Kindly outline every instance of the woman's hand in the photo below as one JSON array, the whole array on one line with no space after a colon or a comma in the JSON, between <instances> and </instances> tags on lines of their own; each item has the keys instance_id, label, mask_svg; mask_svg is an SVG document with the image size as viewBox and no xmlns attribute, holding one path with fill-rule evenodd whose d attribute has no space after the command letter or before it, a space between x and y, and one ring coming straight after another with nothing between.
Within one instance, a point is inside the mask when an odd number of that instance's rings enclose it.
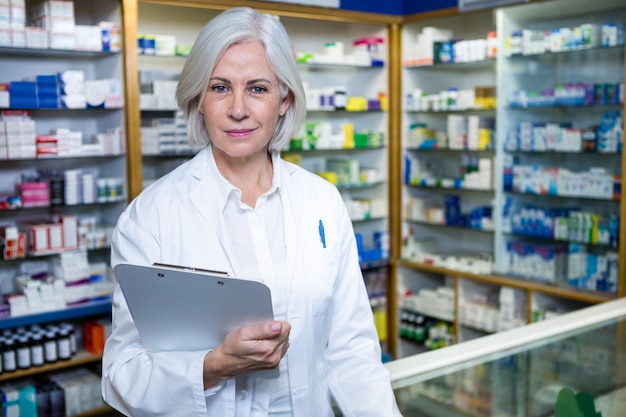
<instances>
[{"instance_id":1,"label":"woman's hand","mask_svg":"<svg viewBox=\"0 0 626 417\"><path fill-rule=\"evenodd\" d=\"M204 361L204 388L206 389L216 385L222 381L240 374L246 374L259 370L276 368L289 347L289 335L291 327L288 322L273 321L257 325L244 327L231 331L217 348L206 355Z\"/></svg>"}]
</instances>

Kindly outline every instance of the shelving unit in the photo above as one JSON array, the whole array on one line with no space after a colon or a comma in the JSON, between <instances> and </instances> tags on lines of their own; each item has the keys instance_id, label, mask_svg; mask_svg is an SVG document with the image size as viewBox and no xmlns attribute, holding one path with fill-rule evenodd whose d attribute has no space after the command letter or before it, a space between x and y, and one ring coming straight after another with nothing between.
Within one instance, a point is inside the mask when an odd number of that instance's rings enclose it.
<instances>
[{"instance_id":1,"label":"shelving unit","mask_svg":"<svg viewBox=\"0 0 626 417\"><path fill-rule=\"evenodd\" d=\"M399 213L403 221L393 244L399 246L397 262L398 310L403 311L412 303L410 298L405 298L408 293L417 298L419 304L452 303L448 325L457 330L460 324L457 319L459 278L453 268L434 268L429 266L429 259L420 255L420 251L429 251L446 259L465 255L487 260L493 257L493 221L490 217L472 219L471 213L480 211L482 207L491 208L496 195L491 174L477 182L464 175L472 171L470 161L481 159L492 161L496 153L490 136L479 141L477 136L468 141L466 131L470 119L474 122L495 117L494 103L490 103L484 108L475 105L473 100L461 99L460 91L477 91L482 86L495 86L496 74L494 57L474 56L470 62L440 62L439 57L434 55L431 42L455 39L487 39L488 32L496 30L491 11L471 13L471 18L460 15L404 22L402 29L402 150L401 182L402 186ZM397 357L403 357L426 349L414 343L404 341L397 346ZM439 294L442 288L451 288L455 294L452 300L442 300ZM459 339L459 330L453 331L455 341ZM423 298L423 290L434 300ZM445 39L445 31L452 36ZM422 243L413 246L414 240Z\"/></svg>"},{"instance_id":2,"label":"shelving unit","mask_svg":"<svg viewBox=\"0 0 626 417\"><path fill-rule=\"evenodd\" d=\"M565 123L576 129L590 129L605 123L606 115L620 111L623 125L623 105L587 91L584 98L575 103L560 97L559 93L571 87L566 83L579 83L593 89L603 84L624 83L624 45L604 46L600 43L583 47L572 47L540 53L531 50L524 53L511 55L504 53L499 56L498 85L502 86L500 93L502 102L498 114L498 142L502 172L510 166L511 158L518 167L530 165L578 174L596 168L622 181L622 153L597 139L598 149L584 150L573 148L568 143L548 144L548 152L534 152L534 147L511 145L510 135L523 123ZM613 281L583 273L578 277L569 277L570 284L586 289L605 291L617 295L624 295L624 281L617 282L619 276L623 276L624 264L616 270L620 250L617 224L623 206L611 183L608 192L603 189L602 182L583 190L585 182L577 181L572 184L579 188L567 189L562 181L556 183L558 188L545 191L517 183L512 185L502 183L503 203L517 208L530 205L543 211L554 208L574 208L578 211L598 215L603 223L616 223L610 240L599 244L589 241L570 227L565 246L570 253L580 245L580 250L593 256L614 258ZM593 24L600 28L602 24L624 22L625 12L624 5L614 1L601 1L592 8L581 2L568 3L566 14L562 8L563 2L556 1L544 4L540 10L534 5L527 8L514 7L497 11L498 27L503 37L509 36L516 30L537 30L542 31ZM507 232L520 232L519 226L510 223L503 213L503 230L497 237L496 271L515 274L507 264L507 244L522 239ZM554 88L556 100L532 101L526 104L517 102L516 91L532 90L549 91ZM555 239L548 247L558 247L563 244ZM541 151L546 149L538 142L537 149ZM597 285L587 280L600 280ZM535 244L532 238L526 240ZM597 36L602 36L599 28Z\"/></svg>"},{"instance_id":3,"label":"shelving unit","mask_svg":"<svg viewBox=\"0 0 626 417\"><path fill-rule=\"evenodd\" d=\"M16 226L24 233L28 223L51 223L63 216L76 216L79 222L87 222L98 227L101 233L98 237L92 236L80 248L86 250L89 263L108 263L109 255L108 229L114 226L127 201L127 161L123 135L126 129L126 110L123 102L108 108L40 108L36 105L17 105L13 102L10 109L0 109L27 113L34 122L34 131L37 136L51 134L54 129L69 129L82 134L82 143L72 142L68 153L60 156L39 154L9 155L3 153L6 159L0 160L0 192L4 194L15 193L14 186L26 176L43 178L42 173L56 172L63 176L64 172L76 172L80 175L93 174L93 187L96 188L96 179L116 178L116 195L110 194L108 199L87 199L83 193L80 200L68 199L71 194L66 190L73 185L65 178L64 202L37 207L24 207L0 211L0 226ZM30 80L42 75L55 75L60 71L83 71L85 81L111 79L119 81L120 90L124 88L123 56L121 52L104 52L16 47L1 47L0 52L2 63L1 83ZM18 327L64 321L70 321L79 326L84 320L110 317L111 303L107 300L86 302L78 306L69 306L63 309L0 318L0 329L13 329ZM59 255L72 250L62 248L39 252L28 250L25 257L0 261L0 285L3 295L14 293L18 288L15 277L35 270L53 275L52 267ZM97 26L102 20L122 24L123 0L113 0L94 3L84 0L74 0L74 15L76 24ZM84 366L97 368L101 356L83 353L69 360L23 370L1 373L0 379L3 383L23 380L53 372ZM86 145L97 143L91 139L111 129L119 129L113 149L107 150L106 145L98 152ZM98 415L111 410L107 406L91 411L87 415ZM25 15L29 16L31 3L27 2Z\"/></svg>"},{"instance_id":4,"label":"shelving unit","mask_svg":"<svg viewBox=\"0 0 626 417\"><path fill-rule=\"evenodd\" d=\"M175 36L177 45L192 45L199 30L213 17L220 11L201 8L200 9L171 5L153 4L149 2L138 2L138 18L136 30L138 35L154 35ZM186 143L185 129L179 129L176 134L176 146L168 140L168 146L146 153L146 145L142 146L142 166L141 174L143 187L147 185L189 159L195 154L194 150L181 145ZM182 55L163 55L163 51L157 54L141 53L134 44L132 50L138 52L139 78L139 84L142 92L152 85L152 81L175 83L179 76L185 61L186 57ZM176 115L178 110L173 94L161 96L159 91L152 91L158 99L147 102L140 98L141 126L146 127L159 124L159 120L164 126L170 136L171 123L175 123ZM145 135L141 134L142 140L146 140ZM171 90L166 86L161 90Z\"/></svg>"},{"instance_id":5,"label":"shelving unit","mask_svg":"<svg viewBox=\"0 0 626 417\"><path fill-rule=\"evenodd\" d=\"M2 82L19 81L43 74L52 74L69 69L83 71L87 80L110 78L122 80L122 59L120 53L65 50L38 49L3 47L0 51L3 61ZM118 177L124 181L126 176L124 148L113 154L88 156L5 159L1 161L0 179L3 185L2 193L13 192L12 186L21 181L22 175L37 175L37 171L44 172L80 169L94 171L98 177ZM124 128L124 108L60 109L42 109L30 108L9 108L8 110L28 111L35 123L35 131L36 135L49 134L52 129L65 128L82 132L85 143L90 140L92 136L112 128ZM24 208L0 212L0 220L3 225L38 220L51 220L53 216L68 214L95 216L99 226L112 226L126 203L125 191L114 202L79 204ZM75 6L76 21L82 24L97 24L99 20L121 21L121 14L119 2L107 2L94 8L86 2L76 1ZM9 292L14 287L11 283L17 271L18 261L4 262L1 275L3 292ZM94 256L104 260L95 251Z\"/></svg>"},{"instance_id":6,"label":"shelving unit","mask_svg":"<svg viewBox=\"0 0 626 417\"><path fill-rule=\"evenodd\" d=\"M340 136L345 124L350 124L355 133L373 132L374 140L366 144L336 143L329 148L323 149L328 137L322 138L315 150L291 149L285 152L285 158L298 161L300 165L311 171L321 173L333 170L329 162L336 160L353 160L357 165L363 178L343 180L339 179L337 185L348 206L355 232L362 237L363 265L364 278L370 295L381 342L386 342L389 337L389 321L394 317L388 317L387 299L389 284L389 253L386 249L381 256L371 258L364 253L376 247L375 234L379 232L389 233L388 216L388 166L389 116L385 107L368 111L349 111L341 109L318 111L314 102L308 102L307 123L328 124L324 131ZM296 54L311 54L315 57L324 56L326 43L343 43L344 54L349 55L353 50L352 42L358 38L377 37L384 40L379 52L384 61L382 66L366 66L328 63L298 63L302 78L309 91L342 87L346 97L362 97L368 99L376 99L382 94L388 98L388 66L386 50L389 41L386 25L382 22L378 24L371 24L323 21L324 33L319 32L320 20L286 16L280 18L291 37Z\"/></svg>"},{"instance_id":7,"label":"shelving unit","mask_svg":"<svg viewBox=\"0 0 626 417\"><path fill-rule=\"evenodd\" d=\"M531 205L544 208L575 208L598 215L606 220L624 215L624 204L618 195L596 195L601 187L576 195L553 195L524 184L526 188L512 190L502 177L514 157L517 164L546 166L580 172L590 167L600 167L613 174L618 182L623 181L623 153L619 151L585 152L566 149L511 149L510 136L521 122L572 122L574 129L598 125L607 111L623 111L623 104L584 105L518 106L510 104L514 91L548 89L570 82L615 83L624 81L624 45L506 57L505 50L511 42L505 38L520 29L537 29L542 31L590 23L624 23L624 5L615 1L602 1L598 4L554 0L497 9L468 14L457 14L405 23L403 27L403 143L402 208L394 213L403 215L402 233L392 241L402 249L397 261L398 277L398 310L402 311L403 293L447 287L454 288L456 340L461 342L487 333L477 331L466 318L466 313L476 309L467 302L479 294L490 299L498 314L511 318L511 304L498 304L498 296L512 299L524 324L547 317L624 296L626 290L623 261L614 275L618 283L576 288L574 279L535 276L511 268L511 253L506 251L508 242L521 242L544 246L581 247L583 252L601 256L611 251L613 259L624 259L624 247L614 242L623 236L624 226L620 221L618 232L607 242L593 243L570 237L528 236L528 232L510 227L510 218L503 214L512 200L516 209ZM418 107L406 96L421 88L428 93L447 90L453 83L467 85L494 83L497 93L497 108L475 114L495 116L495 127L492 145L479 153L492 159L493 187L478 193L461 189L461 182L450 179L459 172L459 155L470 154L470 150L433 149L436 142L424 140L423 132L410 129L412 124L421 123L435 130L446 130L445 117L461 112L447 110ZM442 63L416 66L412 49L417 35L425 26L451 30L455 38L472 39L498 29L498 59L472 63ZM491 227L480 231L445 223L446 206L442 203L444 194L460 195L462 213L481 203L492 207ZM471 262L439 252L437 248L476 255ZM419 164L423 175L409 177L406 172L407 160L414 165ZM414 352L416 347L402 343L399 347L398 358ZM406 207L412 196L420 198L417 205ZM478 271L484 260L489 261L489 268ZM413 238L419 241L413 245L407 245ZM541 179L538 173L535 177L537 185Z\"/></svg>"}]
</instances>

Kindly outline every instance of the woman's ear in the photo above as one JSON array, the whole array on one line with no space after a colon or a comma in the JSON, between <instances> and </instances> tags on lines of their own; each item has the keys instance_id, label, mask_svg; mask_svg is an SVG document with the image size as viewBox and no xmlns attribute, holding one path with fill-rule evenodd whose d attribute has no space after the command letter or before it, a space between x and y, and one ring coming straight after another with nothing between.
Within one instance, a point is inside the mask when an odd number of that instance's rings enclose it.
<instances>
[{"instance_id":1,"label":"woman's ear","mask_svg":"<svg viewBox=\"0 0 626 417\"><path fill-rule=\"evenodd\" d=\"M283 98L281 104L280 103L279 113L281 117L284 116L291 104L293 100L293 95L291 91L287 94L287 96Z\"/></svg>"},{"instance_id":2,"label":"woman's ear","mask_svg":"<svg viewBox=\"0 0 626 417\"><path fill-rule=\"evenodd\" d=\"M204 109L203 111L202 103L199 96L196 99L198 107L198 110L200 114L204 114Z\"/></svg>"}]
</instances>

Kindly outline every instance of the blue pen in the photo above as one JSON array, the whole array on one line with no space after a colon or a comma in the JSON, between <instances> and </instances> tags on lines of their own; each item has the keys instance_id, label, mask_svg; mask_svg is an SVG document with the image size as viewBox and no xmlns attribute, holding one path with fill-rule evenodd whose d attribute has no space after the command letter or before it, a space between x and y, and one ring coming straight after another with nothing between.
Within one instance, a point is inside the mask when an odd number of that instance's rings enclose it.
<instances>
[{"instance_id":1,"label":"blue pen","mask_svg":"<svg viewBox=\"0 0 626 417\"><path fill-rule=\"evenodd\" d=\"M318 228L321 241L323 248L326 248L326 243L324 227L322 220L320 218Z\"/></svg>"}]
</instances>

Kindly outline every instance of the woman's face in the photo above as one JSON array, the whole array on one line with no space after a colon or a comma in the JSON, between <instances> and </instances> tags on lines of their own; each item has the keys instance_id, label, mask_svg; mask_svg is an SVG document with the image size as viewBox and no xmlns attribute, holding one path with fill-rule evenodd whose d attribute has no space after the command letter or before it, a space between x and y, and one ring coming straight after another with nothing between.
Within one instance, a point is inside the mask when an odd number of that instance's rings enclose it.
<instances>
[{"instance_id":1,"label":"woman's face","mask_svg":"<svg viewBox=\"0 0 626 417\"><path fill-rule=\"evenodd\" d=\"M200 108L215 152L220 152L231 158L242 159L262 155L265 159L267 146L274 133L279 117L284 115L291 102L290 95L285 99L281 99L280 94L279 81L267 64L264 46L259 42L248 42L231 46L218 61L211 76L205 97Z\"/></svg>"}]
</instances>

